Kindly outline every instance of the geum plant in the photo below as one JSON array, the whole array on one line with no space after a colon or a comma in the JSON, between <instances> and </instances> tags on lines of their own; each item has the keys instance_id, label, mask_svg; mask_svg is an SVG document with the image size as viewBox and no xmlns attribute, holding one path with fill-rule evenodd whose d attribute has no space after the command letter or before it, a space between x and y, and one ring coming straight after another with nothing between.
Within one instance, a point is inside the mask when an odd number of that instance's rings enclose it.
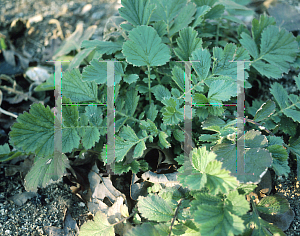
<instances>
[{"instance_id":1,"label":"geum plant","mask_svg":"<svg viewBox=\"0 0 300 236\"><path fill-rule=\"evenodd\" d=\"M25 178L26 191L37 191L37 187L45 187L50 183L58 181L71 169L68 153L76 151L98 153L100 161L106 164L106 151L104 147L107 131L107 121L105 105L107 100L107 61L114 61L115 109L115 162L112 166L114 174L122 174L130 171L134 174L151 170L143 158L148 146L155 145L161 149L170 149L175 156L178 171L163 176L174 180L165 182L153 181L147 196L139 196L137 204L130 216L121 203L122 220L115 223L102 210L96 214L94 220L83 224L80 235L115 235L116 226L123 225L123 235L264 235L272 233L284 234L282 230L259 217L259 212L272 215L281 213L288 208L288 202L274 197L263 204L248 203L244 196L255 188L268 168L272 168L278 176L289 174L288 155L296 155L299 161L300 151L299 125L300 119L300 96L287 93L279 83L272 84L270 91L274 99L263 102L254 101L252 107L246 107L245 115L249 124L245 134L236 129L236 106L223 106L236 103L237 91L237 61L251 61L245 64L245 89L251 88L252 77L261 76L268 79L278 79L292 67L299 68L299 39L287 31L276 26L275 19L262 14L259 19L253 19L251 32L242 24L236 28L236 23L243 23L233 14L254 14L248 8L234 1L180 0L122 0L122 6L119 11L124 23L117 26L116 31L105 34L105 41L94 40L82 42L82 50L73 60L81 61L89 54L90 62L81 73L76 63L62 75L62 104L78 104L79 106L62 106L62 130L54 130L54 115L50 108L34 103L29 111L19 116L16 123L11 127L10 142L12 149L6 144L1 147L1 161L9 160L21 154L35 154L35 163ZM196 146L187 159L179 147L186 135L183 131L185 96L185 64L188 60L192 62L192 116L193 138ZM254 174L236 175L236 144L239 139L245 139L245 172ZM54 132L62 132L62 159L54 158ZM300 91L300 74L294 79ZM257 128L266 129L271 133L262 134ZM134 215L133 223L127 220ZM283 134L289 138L284 143Z\"/></svg>"}]
</instances>

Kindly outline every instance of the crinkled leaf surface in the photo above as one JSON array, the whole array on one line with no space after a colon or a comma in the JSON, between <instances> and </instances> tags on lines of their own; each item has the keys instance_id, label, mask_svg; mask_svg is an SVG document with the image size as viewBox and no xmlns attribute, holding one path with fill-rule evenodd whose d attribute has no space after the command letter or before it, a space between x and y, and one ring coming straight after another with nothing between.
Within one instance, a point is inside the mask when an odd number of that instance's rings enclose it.
<instances>
[{"instance_id":1,"label":"crinkled leaf surface","mask_svg":"<svg viewBox=\"0 0 300 236\"><path fill-rule=\"evenodd\" d=\"M173 218L174 213L172 209L165 201L165 200L157 195L151 195L153 196L142 197L139 199L138 204L138 209L142 216L148 219L149 220L160 222L164 222L169 221Z\"/></svg>"},{"instance_id":2,"label":"crinkled leaf surface","mask_svg":"<svg viewBox=\"0 0 300 236\"><path fill-rule=\"evenodd\" d=\"M236 178L229 175L230 172L224 169L221 169L222 163L215 160L216 156L213 152L208 152L205 147L201 147L203 148L193 149L192 156L192 163L185 162L183 167L178 170L179 172L177 179L181 182L183 186L190 188L192 190L199 190L206 186L210 190L212 194L216 194L220 191L225 193L232 189L236 188L238 184Z\"/></svg>"},{"instance_id":3,"label":"crinkled leaf surface","mask_svg":"<svg viewBox=\"0 0 300 236\"><path fill-rule=\"evenodd\" d=\"M63 76L61 85L62 95L67 97L71 99L73 103L74 102L87 102L91 101L93 102L97 102L97 86L95 82L84 82L81 77L81 75L78 68L67 71L66 71Z\"/></svg>"},{"instance_id":4,"label":"crinkled leaf surface","mask_svg":"<svg viewBox=\"0 0 300 236\"><path fill-rule=\"evenodd\" d=\"M220 206L204 205L200 205L195 213L195 222L199 225L201 236L232 236L237 235L242 233L245 227L243 224L243 220L238 216L232 213L224 207Z\"/></svg>"},{"instance_id":5,"label":"crinkled leaf surface","mask_svg":"<svg viewBox=\"0 0 300 236\"><path fill-rule=\"evenodd\" d=\"M11 128L10 137L10 142L15 146L23 149L27 153L32 152L39 156L44 156L53 155L54 149L54 115L48 106L45 108L42 104L33 104L30 109L29 113L26 112L18 116L17 120Z\"/></svg>"},{"instance_id":6,"label":"crinkled leaf surface","mask_svg":"<svg viewBox=\"0 0 300 236\"><path fill-rule=\"evenodd\" d=\"M126 57L126 61L136 66L158 66L166 64L170 59L170 53L169 49L166 45L161 42L161 38L157 34L156 30L151 27L147 26L138 26L129 33L129 39L131 40L126 41L123 45L123 53Z\"/></svg>"}]
</instances>

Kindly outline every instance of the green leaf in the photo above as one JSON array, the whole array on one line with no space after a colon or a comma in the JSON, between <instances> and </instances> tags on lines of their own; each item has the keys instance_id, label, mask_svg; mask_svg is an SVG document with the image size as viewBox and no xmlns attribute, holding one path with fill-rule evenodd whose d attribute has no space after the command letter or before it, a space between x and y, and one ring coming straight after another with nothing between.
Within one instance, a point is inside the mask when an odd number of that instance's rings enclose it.
<instances>
[{"instance_id":1,"label":"green leaf","mask_svg":"<svg viewBox=\"0 0 300 236\"><path fill-rule=\"evenodd\" d=\"M12 151L11 152L9 146L7 143L3 145L0 145L0 162L3 162L11 160L23 154L22 152Z\"/></svg>"},{"instance_id":2,"label":"green leaf","mask_svg":"<svg viewBox=\"0 0 300 236\"><path fill-rule=\"evenodd\" d=\"M114 227L113 225L108 222L108 218L107 217L103 212L99 211L98 211L95 216L93 221L91 220L88 221L83 224L80 229L80 235L85 236L115 236Z\"/></svg>"},{"instance_id":3,"label":"green leaf","mask_svg":"<svg viewBox=\"0 0 300 236\"><path fill-rule=\"evenodd\" d=\"M275 144L277 145L272 145L267 147L268 151L272 154L273 161L272 166L277 175L280 176L285 175L287 178L289 171L290 173L290 168L288 165L288 154L286 149L281 145Z\"/></svg>"},{"instance_id":4,"label":"green leaf","mask_svg":"<svg viewBox=\"0 0 300 236\"><path fill-rule=\"evenodd\" d=\"M216 155L212 152L208 152L205 147L200 147L202 148L193 149L192 154L192 163L188 162L183 164L185 165L179 169L179 173L177 179L181 182L183 186L187 187L192 190L200 190L206 186L210 190L212 194L216 194L220 191L223 193L225 193L232 189L236 188L238 184L236 178L229 175L230 172L224 169L221 169L222 165L220 161L215 161Z\"/></svg>"},{"instance_id":5,"label":"green leaf","mask_svg":"<svg viewBox=\"0 0 300 236\"><path fill-rule=\"evenodd\" d=\"M222 77L220 78L216 78L209 83L209 87L208 98L211 103L211 100L226 101L230 100L231 97L235 97L236 96L237 88L236 84L234 83L232 79L223 79ZM206 83L208 82L207 80Z\"/></svg>"},{"instance_id":6,"label":"green leaf","mask_svg":"<svg viewBox=\"0 0 300 236\"><path fill-rule=\"evenodd\" d=\"M185 73L180 67L176 66L174 68L173 66L172 73L172 78L177 85L183 93L185 90Z\"/></svg>"},{"instance_id":7,"label":"green leaf","mask_svg":"<svg viewBox=\"0 0 300 236\"><path fill-rule=\"evenodd\" d=\"M62 95L67 97L71 99L73 103L74 102L80 102L97 101L97 86L95 82L84 82L81 78L81 76L78 68L67 71L66 71L63 76L61 85Z\"/></svg>"},{"instance_id":8,"label":"green leaf","mask_svg":"<svg viewBox=\"0 0 300 236\"><path fill-rule=\"evenodd\" d=\"M83 69L82 76L82 80L86 82L94 82L97 84L107 84L107 62L102 62L95 59L93 59L90 64L91 65L87 66ZM118 62L114 64L114 81L116 84L121 82L121 78L124 74L123 68L122 67L122 63Z\"/></svg>"},{"instance_id":9,"label":"green leaf","mask_svg":"<svg viewBox=\"0 0 300 236\"><path fill-rule=\"evenodd\" d=\"M77 127L78 125L79 112L78 111L77 106L71 105L64 105L63 107L62 105L62 110L63 124L68 127ZM67 98L64 96L63 95L62 102L64 104L72 104L72 103L71 99Z\"/></svg>"},{"instance_id":10,"label":"green leaf","mask_svg":"<svg viewBox=\"0 0 300 236\"><path fill-rule=\"evenodd\" d=\"M140 235L147 236L161 236L161 235L154 227L154 226L149 223L144 223L141 225L139 225L129 230L124 236L142 236Z\"/></svg>"},{"instance_id":11,"label":"green leaf","mask_svg":"<svg viewBox=\"0 0 300 236\"><path fill-rule=\"evenodd\" d=\"M208 50L206 49L199 48L193 52L191 57L190 60L195 61L200 61L198 62L193 62L192 65L200 79L201 80L205 80L207 77L208 76L211 65L211 56Z\"/></svg>"},{"instance_id":12,"label":"green leaf","mask_svg":"<svg viewBox=\"0 0 300 236\"><path fill-rule=\"evenodd\" d=\"M132 128L129 126L124 126L122 130L119 135L119 136L116 137L115 144L115 152L116 162L122 161L123 160L125 156L134 145L139 144L135 147L133 159L134 158L138 158L142 155L144 150L146 149L145 142L143 139L139 139Z\"/></svg>"},{"instance_id":13,"label":"green leaf","mask_svg":"<svg viewBox=\"0 0 300 236\"><path fill-rule=\"evenodd\" d=\"M296 122L300 122L300 111L296 109L300 107L300 101L299 97L290 95L289 97L286 91L281 84L277 83L275 83L271 85L270 93L274 96L275 99L281 109L280 111L282 111L286 116L291 118ZM289 102L292 101L292 104Z\"/></svg>"},{"instance_id":14,"label":"green leaf","mask_svg":"<svg viewBox=\"0 0 300 236\"><path fill-rule=\"evenodd\" d=\"M201 236L232 236L241 234L245 228L243 224L243 220L238 216L233 214L224 207L220 206L204 205L200 205L195 213L195 222L199 225Z\"/></svg>"},{"instance_id":15,"label":"green leaf","mask_svg":"<svg viewBox=\"0 0 300 236\"><path fill-rule=\"evenodd\" d=\"M287 73L289 70L291 65L295 60L296 55L299 50L298 45L293 34L284 29L280 29L275 26L275 22L274 18L261 15L259 22L255 18L252 23L252 35L253 39L245 33L240 34L242 38L240 41L242 45L246 48L254 59L252 65L260 74L264 75L269 78L273 78L277 79L282 77L282 73ZM258 48L261 48L259 53Z\"/></svg>"},{"instance_id":16,"label":"green leaf","mask_svg":"<svg viewBox=\"0 0 300 236\"><path fill-rule=\"evenodd\" d=\"M34 164L30 171L29 171L25 177L25 187L26 191L31 192L29 191L36 192L38 187L43 188L52 183L58 182L63 176L67 173L66 168L70 168L69 164L69 160L64 153L63 155L62 153L61 158L54 157L56 156L51 156L43 158L39 158Z\"/></svg>"},{"instance_id":17,"label":"green leaf","mask_svg":"<svg viewBox=\"0 0 300 236\"><path fill-rule=\"evenodd\" d=\"M29 113L24 113L18 116L17 122L12 125L11 130L9 134L10 138L10 143L16 147L21 148L27 153L32 152L39 156L44 156L53 155L54 149L54 115L48 106L45 108L42 104L33 104L30 109Z\"/></svg>"},{"instance_id":18,"label":"green leaf","mask_svg":"<svg viewBox=\"0 0 300 236\"><path fill-rule=\"evenodd\" d=\"M115 167L113 172L116 174L120 174L129 172L130 169L133 173L138 173L140 170L140 166L139 161L135 160L134 160L130 163L125 164L125 160L124 160L120 162L116 162L114 167Z\"/></svg>"},{"instance_id":19,"label":"green leaf","mask_svg":"<svg viewBox=\"0 0 300 236\"><path fill-rule=\"evenodd\" d=\"M159 140L161 144L162 144L164 148L170 148L171 146L171 144L165 139L169 136L164 132L163 131L159 132Z\"/></svg>"},{"instance_id":20,"label":"green leaf","mask_svg":"<svg viewBox=\"0 0 300 236\"><path fill-rule=\"evenodd\" d=\"M157 34L156 30L151 27L147 26L139 26L132 30L129 34L129 40L124 43L122 52L126 57L126 61L136 66L158 66L166 64L170 59L170 53L169 49L166 45L161 42L161 38Z\"/></svg>"},{"instance_id":21,"label":"green leaf","mask_svg":"<svg viewBox=\"0 0 300 236\"><path fill-rule=\"evenodd\" d=\"M137 204L139 212L141 213L143 217L147 218L148 220L160 222L164 222L168 221L172 219L174 213L171 207L167 204L165 200L157 195L150 195L145 198L146 197L139 197L138 204Z\"/></svg>"},{"instance_id":22,"label":"green leaf","mask_svg":"<svg viewBox=\"0 0 300 236\"><path fill-rule=\"evenodd\" d=\"M274 102L270 100L266 101L268 102L262 104L261 106L257 111L255 115L254 120L257 122L261 121L271 116L275 111L276 106Z\"/></svg>"},{"instance_id":23,"label":"green leaf","mask_svg":"<svg viewBox=\"0 0 300 236\"><path fill-rule=\"evenodd\" d=\"M151 90L153 93L155 97L158 101L162 101L165 97L166 99L171 97L171 93L170 92L167 88L162 85L155 85L157 86L153 86Z\"/></svg>"},{"instance_id":24,"label":"green leaf","mask_svg":"<svg viewBox=\"0 0 300 236\"><path fill-rule=\"evenodd\" d=\"M85 114L89 121L91 126L92 125L98 127L102 124L103 120L102 118L103 114L102 112L102 108L96 105L87 105L85 109Z\"/></svg>"},{"instance_id":25,"label":"green leaf","mask_svg":"<svg viewBox=\"0 0 300 236\"><path fill-rule=\"evenodd\" d=\"M199 48L201 48L202 44L202 40L201 38L197 38L198 32L192 29L194 28L191 27L187 27L179 32L179 37L177 38L176 39L178 46L178 48L175 48L174 51L177 56L183 61L189 61L189 57L191 56L192 52Z\"/></svg>"},{"instance_id":26,"label":"green leaf","mask_svg":"<svg viewBox=\"0 0 300 236\"><path fill-rule=\"evenodd\" d=\"M131 90L127 90L126 96L125 103L126 114L130 116L133 116L136 110L139 100L140 96L136 95L138 94L138 91L134 89L129 89Z\"/></svg>"},{"instance_id":27,"label":"green leaf","mask_svg":"<svg viewBox=\"0 0 300 236\"><path fill-rule=\"evenodd\" d=\"M238 48L237 46L231 43L230 43L225 46L224 50L218 47L214 47L213 50L213 55L214 61L212 70L212 74L219 75L229 76L235 81L237 81L237 66L236 62L231 62L234 61L240 61L247 60L247 62L250 58L249 55L245 49L241 47ZM249 64L245 62L245 69L249 68ZM248 76L246 72L245 71L245 78L246 80Z\"/></svg>"},{"instance_id":28,"label":"green leaf","mask_svg":"<svg viewBox=\"0 0 300 236\"><path fill-rule=\"evenodd\" d=\"M83 40L81 47L86 48L96 48L97 51L101 54L105 54L109 55L116 52L121 50L122 48L122 44L119 42L104 41L96 40L91 40L89 41L85 40L84 42Z\"/></svg>"},{"instance_id":29,"label":"green leaf","mask_svg":"<svg viewBox=\"0 0 300 236\"><path fill-rule=\"evenodd\" d=\"M153 24L153 27L157 32L160 37L164 36L167 32L167 27L166 23L162 20L158 21Z\"/></svg>"},{"instance_id":30,"label":"green leaf","mask_svg":"<svg viewBox=\"0 0 300 236\"><path fill-rule=\"evenodd\" d=\"M135 26L144 25L148 25L151 16L153 12L156 7L155 4L149 4L152 2L149 0L122 0L122 2L121 2L124 7L119 8L119 12L121 16L133 25Z\"/></svg>"},{"instance_id":31,"label":"green leaf","mask_svg":"<svg viewBox=\"0 0 300 236\"><path fill-rule=\"evenodd\" d=\"M195 18L194 22L190 25L194 28L201 24L203 22L205 14L211 9L209 6L205 5L204 6L198 7L197 6L197 10L194 18Z\"/></svg>"},{"instance_id":32,"label":"green leaf","mask_svg":"<svg viewBox=\"0 0 300 236\"><path fill-rule=\"evenodd\" d=\"M276 25L276 22L274 18L266 15L261 14L263 15L260 15L260 19L258 20L254 18L252 21L252 35L254 40L257 46L261 44L261 35L264 29L265 30L268 26L272 25Z\"/></svg>"},{"instance_id":33,"label":"green leaf","mask_svg":"<svg viewBox=\"0 0 300 236\"><path fill-rule=\"evenodd\" d=\"M157 21L164 20L167 24L173 20L179 13L186 4L187 1L185 0L153 0L157 7L154 12L151 18L151 21Z\"/></svg>"},{"instance_id":34,"label":"green leaf","mask_svg":"<svg viewBox=\"0 0 300 236\"><path fill-rule=\"evenodd\" d=\"M190 3L189 4L183 7L178 15L175 19L173 24L169 31L169 36L173 36L176 33L182 29L186 28L192 21L194 19L193 15L194 15L196 11L195 5L196 4Z\"/></svg>"},{"instance_id":35,"label":"green leaf","mask_svg":"<svg viewBox=\"0 0 300 236\"><path fill-rule=\"evenodd\" d=\"M262 132L255 130L251 130L246 132L247 133L238 139L245 139L245 156L244 160L245 166L245 170L240 170L247 174L243 175L237 175L237 179L242 183L253 183L257 184L260 180L260 175L266 171L267 167L270 167L272 163L272 158L270 153L264 148L267 144L267 140L265 136L260 134ZM223 166L227 169L232 173L236 173L237 168L244 168L242 167L237 167L236 161L237 157L236 144L222 143L223 144L218 144L213 147L212 151L217 154L217 159L223 161ZM255 175L251 175L252 172Z\"/></svg>"},{"instance_id":36,"label":"green leaf","mask_svg":"<svg viewBox=\"0 0 300 236\"><path fill-rule=\"evenodd\" d=\"M164 123L169 124L177 124L181 121L183 121L184 117L183 112L184 114L184 108L179 108L179 100L172 97L168 98L164 98L162 101L163 104L165 104L165 106L162 110L163 118Z\"/></svg>"}]
</instances>

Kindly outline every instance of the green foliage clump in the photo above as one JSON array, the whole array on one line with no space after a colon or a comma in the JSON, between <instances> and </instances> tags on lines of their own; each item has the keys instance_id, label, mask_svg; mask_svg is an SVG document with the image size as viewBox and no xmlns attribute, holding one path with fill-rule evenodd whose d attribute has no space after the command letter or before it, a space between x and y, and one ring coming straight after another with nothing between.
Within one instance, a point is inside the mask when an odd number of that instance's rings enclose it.
<instances>
[{"instance_id":1,"label":"green foliage clump","mask_svg":"<svg viewBox=\"0 0 300 236\"><path fill-rule=\"evenodd\" d=\"M69 153L75 150L92 150L99 153L99 159L106 164L106 154L102 147L105 143L107 122L105 105L93 105L107 103L107 61L114 62L115 142L115 162L112 169L115 174L148 170L141 158L148 145L155 142L162 148L172 148L184 141L185 134L180 128L184 121L186 86L185 62L194 61L191 66L192 126L197 139L193 138L198 147L193 150L188 158L184 157L182 150L174 149L178 165L177 182L173 187L150 188L148 196L138 198L135 218L136 226L124 235L251 235L251 224L256 224L257 236L268 231L281 233L280 229L265 222L258 215L254 204L252 203L253 214L249 215L250 206L244 196L252 191L268 168L273 168L276 174L287 176L290 171L288 164L288 153L292 153L300 159L300 142L298 125L300 121L300 97L295 94L288 94L280 83L271 84L270 94L275 98L264 102L254 101L251 107L246 108L246 122L256 124L242 135L237 128L235 106L223 106L234 103L237 96L237 61L245 61L245 89L252 87L249 74L277 80L292 67L297 68L299 57L299 41L288 31L277 26L274 18L263 15L258 19L253 19L251 32L244 26L236 27L231 25L242 22L234 15L252 15L252 11L246 7L247 1L239 1L173 0L123 0L119 12L124 21L116 30L105 35L106 41L95 40L82 42L83 51L73 59L81 62L89 54L90 62L81 72L74 63L62 76L62 104L76 103L82 106L63 106L61 130L54 127L55 116L48 106L33 104L30 111L19 116L10 133L10 144L15 148L11 151L7 144L0 148L1 161L9 160L23 153L34 153L36 157L34 165L25 178L25 189L34 191L64 177L69 166L69 160L65 154L58 160L54 154L54 132L62 132L62 153ZM114 227L100 211L95 217L95 221L86 223L81 230L83 235L90 235L91 230L100 235L114 235ZM245 172L252 175L236 175L236 145L241 139L245 140ZM294 79L300 91L300 74ZM256 127L269 131L268 135L263 135ZM281 133L288 136L288 144L284 143Z\"/></svg>"}]
</instances>

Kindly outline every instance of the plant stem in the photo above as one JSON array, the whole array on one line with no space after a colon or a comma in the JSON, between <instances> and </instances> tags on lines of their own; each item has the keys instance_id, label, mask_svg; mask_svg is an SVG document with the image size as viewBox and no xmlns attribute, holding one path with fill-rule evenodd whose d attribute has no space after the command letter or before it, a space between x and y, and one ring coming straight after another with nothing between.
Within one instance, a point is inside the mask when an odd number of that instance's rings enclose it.
<instances>
[{"instance_id":1,"label":"plant stem","mask_svg":"<svg viewBox=\"0 0 300 236\"><path fill-rule=\"evenodd\" d=\"M150 85L151 85L150 70L150 66L148 65L147 65L148 69L148 82L149 96L149 105L151 105L151 89Z\"/></svg>"}]
</instances>

